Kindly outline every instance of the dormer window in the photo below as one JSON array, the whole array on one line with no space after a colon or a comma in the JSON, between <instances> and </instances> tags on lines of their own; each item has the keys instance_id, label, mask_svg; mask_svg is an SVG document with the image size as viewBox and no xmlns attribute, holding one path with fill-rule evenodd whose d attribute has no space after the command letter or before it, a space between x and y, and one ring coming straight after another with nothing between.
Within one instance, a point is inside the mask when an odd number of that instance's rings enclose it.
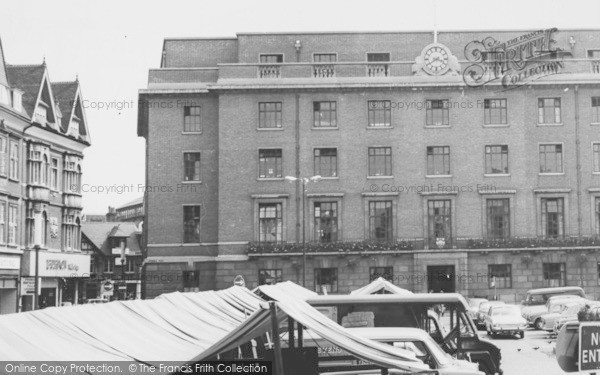
<instances>
[{"instance_id":1,"label":"dormer window","mask_svg":"<svg viewBox=\"0 0 600 375\"><path fill-rule=\"evenodd\" d=\"M125 249L126 247L126 240L125 238L115 237L116 238L112 238L112 248L115 249Z\"/></svg>"},{"instance_id":2,"label":"dormer window","mask_svg":"<svg viewBox=\"0 0 600 375\"><path fill-rule=\"evenodd\" d=\"M10 104L10 93L8 88L2 85L0 85L0 104L3 104L9 106Z\"/></svg>"},{"instance_id":3,"label":"dormer window","mask_svg":"<svg viewBox=\"0 0 600 375\"><path fill-rule=\"evenodd\" d=\"M76 137L76 138L79 137L79 127L80 123L79 119L74 116L69 126L68 135L70 135Z\"/></svg>"},{"instance_id":4,"label":"dormer window","mask_svg":"<svg viewBox=\"0 0 600 375\"><path fill-rule=\"evenodd\" d=\"M13 90L12 93L12 105L14 110L18 112L22 112L22 92L18 90Z\"/></svg>"},{"instance_id":5,"label":"dormer window","mask_svg":"<svg viewBox=\"0 0 600 375\"><path fill-rule=\"evenodd\" d=\"M34 114L34 122L36 122L42 125L46 125L47 121L47 111L48 107L45 103L41 102L40 103L37 107Z\"/></svg>"}]
</instances>

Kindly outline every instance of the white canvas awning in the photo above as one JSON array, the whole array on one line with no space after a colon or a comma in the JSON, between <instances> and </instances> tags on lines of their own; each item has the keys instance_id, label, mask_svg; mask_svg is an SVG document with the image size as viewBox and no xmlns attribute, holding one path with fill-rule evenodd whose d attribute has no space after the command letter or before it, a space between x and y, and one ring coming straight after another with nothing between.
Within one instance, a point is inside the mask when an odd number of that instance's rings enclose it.
<instances>
[{"instance_id":1,"label":"white canvas awning","mask_svg":"<svg viewBox=\"0 0 600 375\"><path fill-rule=\"evenodd\" d=\"M363 287L350 292L351 295L362 295L375 294L383 291L392 294L414 294L410 291L399 287L381 277L380 277Z\"/></svg>"}]
</instances>

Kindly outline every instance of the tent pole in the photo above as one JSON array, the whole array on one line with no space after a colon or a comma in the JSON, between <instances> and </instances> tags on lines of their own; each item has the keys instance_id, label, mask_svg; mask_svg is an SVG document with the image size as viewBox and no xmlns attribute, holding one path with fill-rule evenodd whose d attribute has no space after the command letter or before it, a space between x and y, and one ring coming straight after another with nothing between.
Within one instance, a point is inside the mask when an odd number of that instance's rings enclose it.
<instances>
[{"instance_id":1,"label":"tent pole","mask_svg":"<svg viewBox=\"0 0 600 375\"><path fill-rule=\"evenodd\" d=\"M282 355L280 338L278 330L277 314L276 309L276 305L274 301L269 302L271 315L272 334L273 338L274 348L274 375L284 375Z\"/></svg>"},{"instance_id":2,"label":"tent pole","mask_svg":"<svg viewBox=\"0 0 600 375\"><path fill-rule=\"evenodd\" d=\"M288 317L288 347L290 348L294 348L295 346L295 328L294 330L295 321L290 317Z\"/></svg>"},{"instance_id":3,"label":"tent pole","mask_svg":"<svg viewBox=\"0 0 600 375\"><path fill-rule=\"evenodd\" d=\"M297 321L298 339L298 348L303 348L303 325L298 322Z\"/></svg>"}]
</instances>

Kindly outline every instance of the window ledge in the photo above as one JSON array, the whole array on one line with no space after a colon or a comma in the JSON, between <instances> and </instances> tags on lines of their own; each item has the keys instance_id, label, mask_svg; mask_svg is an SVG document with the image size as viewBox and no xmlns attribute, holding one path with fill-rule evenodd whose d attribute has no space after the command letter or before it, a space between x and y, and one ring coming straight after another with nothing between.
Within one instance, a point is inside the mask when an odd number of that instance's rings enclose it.
<instances>
[{"instance_id":1,"label":"window ledge","mask_svg":"<svg viewBox=\"0 0 600 375\"><path fill-rule=\"evenodd\" d=\"M600 122L593 122L589 124L592 126L600 126Z\"/></svg>"},{"instance_id":2,"label":"window ledge","mask_svg":"<svg viewBox=\"0 0 600 375\"><path fill-rule=\"evenodd\" d=\"M592 172L593 175L600 175L600 171L596 171L598 172Z\"/></svg>"},{"instance_id":3,"label":"window ledge","mask_svg":"<svg viewBox=\"0 0 600 375\"><path fill-rule=\"evenodd\" d=\"M453 126L451 125L425 125L424 128L429 129L447 128L451 128Z\"/></svg>"},{"instance_id":4,"label":"window ledge","mask_svg":"<svg viewBox=\"0 0 600 375\"><path fill-rule=\"evenodd\" d=\"M537 123L537 126L561 126L565 125L561 122L559 123Z\"/></svg>"},{"instance_id":5,"label":"window ledge","mask_svg":"<svg viewBox=\"0 0 600 375\"><path fill-rule=\"evenodd\" d=\"M19 182L19 179L17 178L9 177L8 180L14 182Z\"/></svg>"},{"instance_id":6,"label":"window ledge","mask_svg":"<svg viewBox=\"0 0 600 375\"><path fill-rule=\"evenodd\" d=\"M483 127L488 128L501 128L510 127L510 125L508 124L483 124Z\"/></svg>"},{"instance_id":7,"label":"window ledge","mask_svg":"<svg viewBox=\"0 0 600 375\"><path fill-rule=\"evenodd\" d=\"M367 126L366 129L369 130L385 130L394 129L394 126Z\"/></svg>"},{"instance_id":8,"label":"window ledge","mask_svg":"<svg viewBox=\"0 0 600 375\"><path fill-rule=\"evenodd\" d=\"M269 128L259 128L261 127L255 129L258 131L283 131L284 129L283 127Z\"/></svg>"},{"instance_id":9,"label":"window ledge","mask_svg":"<svg viewBox=\"0 0 600 375\"><path fill-rule=\"evenodd\" d=\"M257 181L283 181L284 179L283 177L271 178L259 178L261 177L257 178Z\"/></svg>"},{"instance_id":10,"label":"window ledge","mask_svg":"<svg viewBox=\"0 0 600 375\"><path fill-rule=\"evenodd\" d=\"M200 180L196 180L192 181L181 181L181 184L202 184L202 181Z\"/></svg>"},{"instance_id":11,"label":"window ledge","mask_svg":"<svg viewBox=\"0 0 600 375\"><path fill-rule=\"evenodd\" d=\"M425 178L452 178L452 174L448 174L450 175L426 175Z\"/></svg>"},{"instance_id":12,"label":"window ledge","mask_svg":"<svg viewBox=\"0 0 600 375\"><path fill-rule=\"evenodd\" d=\"M190 132L182 131L181 134L184 135L199 135L203 133L202 131L196 132Z\"/></svg>"},{"instance_id":13,"label":"window ledge","mask_svg":"<svg viewBox=\"0 0 600 375\"><path fill-rule=\"evenodd\" d=\"M485 175L484 173L484 177L509 177L512 175L509 173L500 173L496 174L492 173L490 174L486 173Z\"/></svg>"},{"instance_id":14,"label":"window ledge","mask_svg":"<svg viewBox=\"0 0 600 375\"><path fill-rule=\"evenodd\" d=\"M395 177L392 175L388 176L367 176L367 179L392 179Z\"/></svg>"},{"instance_id":15,"label":"window ledge","mask_svg":"<svg viewBox=\"0 0 600 375\"><path fill-rule=\"evenodd\" d=\"M562 176L566 174L563 172L547 172L543 173L541 172L537 174L540 176Z\"/></svg>"},{"instance_id":16,"label":"window ledge","mask_svg":"<svg viewBox=\"0 0 600 375\"><path fill-rule=\"evenodd\" d=\"M315 130L339 130L339 127L335 126L337 127L314 127L314 126L310 129Z\"/></svg>"}]
</instances>

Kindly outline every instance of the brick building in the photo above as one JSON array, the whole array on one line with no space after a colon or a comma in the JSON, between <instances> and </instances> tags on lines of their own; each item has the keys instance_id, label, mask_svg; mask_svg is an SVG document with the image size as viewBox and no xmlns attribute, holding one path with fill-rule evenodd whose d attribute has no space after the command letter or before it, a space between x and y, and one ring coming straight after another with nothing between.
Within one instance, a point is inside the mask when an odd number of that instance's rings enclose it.
<instances>
[{"instance_id":1,"label":"brick building","mask_svg":"<svg viewBox=\"0 0 600 375\"><path fill-rule=\"evenodd\" d=\"M545 30L541 31L512 31L237 34L235 38L165 39L160 68L150 70L148 87L140 91L138 135L146 138L146 193L144 231L147 243L144 278L146 298L171 290L225 288L240 274L250 287L266 282L292 280L318 291L346 293L381 275L412 291L457 291L469 296L495 296L510 301L520 300L528 288L581 284L594 297L600 294L600 30ZM301 255L306 249L306 269Z\"/></svg>"},{"instance_id":2,"label":"brick building","mask_svg":"<svg viewBox=\"0 0 600 375\"><path fill-rule=\"evenodd\" d=\"M70 82L51 82L45 62L37 65L9 65L5 63L2 46L0 42L0 314L33 309L35 290L35 245L39 246L39 307L60 305L65 302L77 303L79 287L83 279L89 272L89 256L80 252L80 222L82 205L80 190L83 150L91 144L78 80Z\"/></svg>"},{"instance_id":3,"label":"brick building","mask_svg":"<svg viewBox=\"0 0 600 375\"><path fill-rule=\"evenodd\" d=\"M84 299L104 298L113 300L138 299L141 295L141 274L140 270L142 262L141 235L140 227L132 222L116 222L83 222L81 228L82 232L81 241L82 239L81 249L90 255L90 278L85 281ZM110 282L114 288L107 293L102 287L106 282Z\"/></svg>"}]
</instances>

